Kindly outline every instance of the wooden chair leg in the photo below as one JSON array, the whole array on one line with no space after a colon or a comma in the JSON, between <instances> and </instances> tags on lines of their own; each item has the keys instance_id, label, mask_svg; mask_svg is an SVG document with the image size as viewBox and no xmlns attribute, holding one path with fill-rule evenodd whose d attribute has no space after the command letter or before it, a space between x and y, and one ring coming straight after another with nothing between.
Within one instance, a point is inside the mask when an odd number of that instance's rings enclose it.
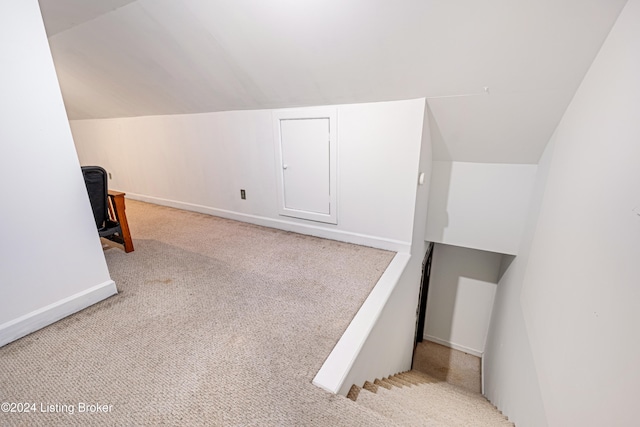
<instances>
[{"instance_id":1,"label":"wooden chair leg","mask_svg":"<svg viewBox=\"0 0 640 427\"><path fill-rule=\"evenodd\" d=\"M126 254L127 253L134 251L134 248L129 228L125 210L125 201L124 197L125 193L113 191L109 190L109 198L110 198L114 208L117 221L119 222L122 229L122 235L124 242L124 246Z\"/></svg>"}]
</instances>

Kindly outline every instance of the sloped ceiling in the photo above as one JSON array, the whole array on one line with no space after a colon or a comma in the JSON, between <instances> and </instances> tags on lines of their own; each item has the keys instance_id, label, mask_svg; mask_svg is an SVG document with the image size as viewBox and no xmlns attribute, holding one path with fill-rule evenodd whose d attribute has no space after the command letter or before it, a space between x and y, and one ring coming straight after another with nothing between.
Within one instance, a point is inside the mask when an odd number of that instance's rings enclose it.
<instances>
[{"instance_id":1,"label":"sloped ceiling","mask_svg":"<svg viewBox=\"0 0 640 427\"><path fill-rule=\"evenodd\" d=\"M428 97L433 121L434 159L505 163L535 163L626 0L179 0L40 0L56 68L70 119L104 118L383 101Z\"/></svg>"}]
</instances>

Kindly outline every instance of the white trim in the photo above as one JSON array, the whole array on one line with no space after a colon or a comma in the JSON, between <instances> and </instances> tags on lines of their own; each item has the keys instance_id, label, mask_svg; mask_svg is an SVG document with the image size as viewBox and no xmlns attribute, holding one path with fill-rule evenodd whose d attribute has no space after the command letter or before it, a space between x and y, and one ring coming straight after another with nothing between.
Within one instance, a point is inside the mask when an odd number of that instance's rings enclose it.
<instances>
[{"instance_id":1,"label":"white trim","mask_svg":"<svg viewBox=\"0 0 640 427\"><path fill-rule=\"evenodd\" d=\"M400 279L409 261L411 254L398 252L378 281L376 285L359 310L330 354L313 380L313 384L325 390L335 394L339 393L360 352L381 314L388 300Z\"/></svg>"},{"instance_id":2,"label":"white trim","mask_svg":"<svg viewBox=\"0 0 640 427\"><path fill-rule=\"evenodd\" d=\"M272 113L274 140L274 151L276 155L278 209L279 215L333 224L338 224L337 209L337 187L337 107L312 107L310 108L299 108L275 110ZM294 119L329 119L329 214L299 210L286 207L285 198L284 178L281 137L281 121Z\"/></svg>"},{"instance_id":3,"label":"white trim","mask_svg":"<svg viewBox=\"0 0 640 427\"><path fill-rule=\"evenodd\" d=\"M429 341L457 350L476 356L482 358L484 352L474 349L458 344L436 337L429 335L424 335L423 338Z\"/></svg>"},{"instance_id":4,"label":"white trim","mask_svg":"<svg viewBox=\"0 0 640 427\"><path fill-rule=\"evenodd\" d=\"M117 289L113 279L105 282L29 313L0 325L0 347L31 333L92 305L117 293Z\"/></svg>"},{"instance_id":5,"label":"white trim","mask_svg":"<svg viewBox=\"0 0 640 427\"><path fill-rule=\"evenodd\" d=\"M408 242L346 231L326 228L320 225L303 224L285 220L271 218L211 207L138 194L126 192L126 197L131 199L184 210L192 211L273 228L335 240L392 251L397 252L409 252L411 244Z\"/></svg>"},{"instance_id":6,"label":"white trim","mask_svg":"<svg viewBox=\"0 0 640 427\"><path fill-rule=\"evenodd\" d=\"M485 395L485 362L484 356L481 356L481 373L480 371L481 377L481 394L484 395Z\"/></svg>"}]
</instances>

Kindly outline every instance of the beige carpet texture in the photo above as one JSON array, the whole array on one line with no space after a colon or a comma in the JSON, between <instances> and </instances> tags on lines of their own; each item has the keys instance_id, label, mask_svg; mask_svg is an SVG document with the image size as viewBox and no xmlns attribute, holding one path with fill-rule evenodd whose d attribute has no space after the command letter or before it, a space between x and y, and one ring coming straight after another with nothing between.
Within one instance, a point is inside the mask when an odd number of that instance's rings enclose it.
<instances>
[{"instance_id":1,"label":"beige carpet texture","mask_svg":"<svg viewBox=\"0 0 640 427\"><path fill-rule=\"evenodd\" d=\"M37 402L39 413L0 414L0 425L227 425L231 426L298 425L382 425L382 419L341 396L334 396L312 385L311 381L394 255L390 252L296 234L190 212L127 200L127 213L136 250L128 255L116 247L105 251L110 272L119 289L119 294L17 341L0 348L0 402ZM75 405L75 413L40 413L40 404ZM112 405L110 411L101 413L78 413L78 403Z\"/></svg>"},{"instance_id":2,"label":"beige carpet texture","mask_svg":"<svg viewBox=\"0 0 640 427\"><path fill-rule=\"evenodd\" d=\"M311 381L393 257L392 252L311 237L180 210L127 200L127 212L136 250L128 254L114 246L104 252L119 294L21 339L0 348L0 402L36 404L36 413L0 413L0 426L156 426L382 426L407 425L409 415L410 425L464 425L457 412L482 417L484 412L497 415L480 394L457 390L448 383L438 387L416 389L416 393L384 391L356 402L315 387ZM413 413L396 405L409 401L417 405Z\"/></svg>"},{"instance_id":3,"label":"beige carpet texture","mask_svg":"<svg viewBox=\"0 0 640 427\"><path fill-rule=\"evenodd\" d=\"M426 340L418 344L414 352L413 367L414 370L427 374L437 380L449 383L480 394L482 388L481 379L481 359L476 356L443 346Z\"/></svg>"}]
</instances>

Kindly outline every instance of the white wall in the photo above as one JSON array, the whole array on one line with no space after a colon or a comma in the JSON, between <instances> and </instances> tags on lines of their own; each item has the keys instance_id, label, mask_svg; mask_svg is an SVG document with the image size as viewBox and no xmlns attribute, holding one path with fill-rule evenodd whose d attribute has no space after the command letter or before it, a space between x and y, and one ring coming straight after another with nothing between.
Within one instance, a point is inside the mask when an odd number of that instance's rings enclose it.
<instances>
[{"instance_id":1,"label":"white wall","mask_svg":"<svg viewBox=\"0 0 640 427\"><path fill-rule=\"evenodd\" d=\"M416 164L419 155L425 99L418 100L337 106L338 118L338 226L278 216L276 172L271 110L265 110L99 120L72 121L71 125L81 164L100 164L113 174L110 186L126 192L131 197L280 228L395 250L408 250L411 240L415 194ZM246 189L247 200L240 200L240 189Z\"/></svg>"},{"instance_id":2,"label":"white wall","mask_svg":"<svg viewBox=\"0 0 640 427\"><path fill-rule=\"evenodd\" d=\"M435 244L433 256L425 324L424 338L478 356L482 356L490 321L502 257L501 254L447 245Z\"/></svg>"},{"instance_id":3,"label":"white wall","mask_svg":"<svg viewBox=\"0 0 640 427\"><path fill-rule=\"evenodd\" d=\"M431 175L432 152L428 113L425 108L424 123L420 153L407 167L414 171L414 180L410 188L414 191L414 207L411 220L412 232L410 253L400 253L396 255L389 269L381 279L361 309L367 309L367 314L359 311L349 328L364 314L368 316L366 320L357 325L365 334L358 337L355 345L347 343L342 348L338 348L345 338L352 339L352 335L345 334L336 347L339 350L348 347L356 348L356 353L347 354L349 366L335 388L330 390L346 394L353 384L361 385L365 382L402 372L410 369L413 355L413 346L416 330L416 314L422 269L422 264L427 247L423 237L425 232L429 195L429 182ZM314 382L321 377L326 365L335 363L333 351ZM425 173L425 181L421 186L418 180L421 172Z\"/></svg>"},{"instance_id":4,"label":"white wall","mask_svg":"<svg viewBox=\"0 0 640 427\"><path fill-rule=\"evenodd\" d=\"M313 384L330 392L346 395L353 384L362 385L365 381L388 376L402 370L405 363L405 354L413 347L400 345L389 345L391 341L403 335L396 332L409 333L410 329L396 331L392 326L393 320L382 320L382 314L389 311L389 305L393 304L393 309L403 313L403 308L390 301L396 290L401 284L411 257L410 253L397 253L376 284L325 361L313 380Z\"/></svg>"},{"instance_id":5,"label":"white wall","mask_svg":"<svg viewBox=\"0 0 640 427\"><path fill-rule=\"evenodd\" d=\"M427 225L426 241L441 243L508 254L517 254L535 178L537 165L521 164L496 164L434 161Z\"/></svg>"},{"instance_id":6,"label":"white wall","mask_svg":"<svg viewBox=\"0 0 640 427\"><path fill-rule=\"evenodd\" d=\"M0 114L2 121L0 131L3 153L0 157L0 168L3 178L0 182L0 192L3 198L0 231L2 238L0 257L0 346L114 293L115 285L110 279L90 208L45 33L37 0L8 0L0 3L0 55L2 62L0 69Z\"/></svg>"},{"instance_id":7,"label":"white wall","mask_svg":"<svg viewBox=\"0 0 640 427\"><path fill-rule=\"evenodd\" d=\"M637 77L640 73L640 0L629 0L586 76L551 140L547 158L539 166L548 172L545 186L543 174L521 253L509 268L499 286L485 359L485 382L487 396L519 426L566 426L637 425L637 386L640 382L640 342L637 338L640 267L640 217L633 210L640 202L638 187L640 180L640 82Z\"/></svg>"},{"instance_id":8,"label":"white wall","mask_svg":"<svg viewBox=\"0 0 640 427\"><path fill-rule=\"evenodd\" d=\"M528 263L530 247L533 240L541 202L546 186L546 182L554 147L553 142L549 142L538 165L536 181L518 255L510 259L505 255L501 269L504 273L499 281L494 301L494 305L482 364L484 395L506 415L519 426L528 426L535 427L547 425L545 410L543 404L535 365L520 301L521 290Z\"/></svg>"}]
</instances>

